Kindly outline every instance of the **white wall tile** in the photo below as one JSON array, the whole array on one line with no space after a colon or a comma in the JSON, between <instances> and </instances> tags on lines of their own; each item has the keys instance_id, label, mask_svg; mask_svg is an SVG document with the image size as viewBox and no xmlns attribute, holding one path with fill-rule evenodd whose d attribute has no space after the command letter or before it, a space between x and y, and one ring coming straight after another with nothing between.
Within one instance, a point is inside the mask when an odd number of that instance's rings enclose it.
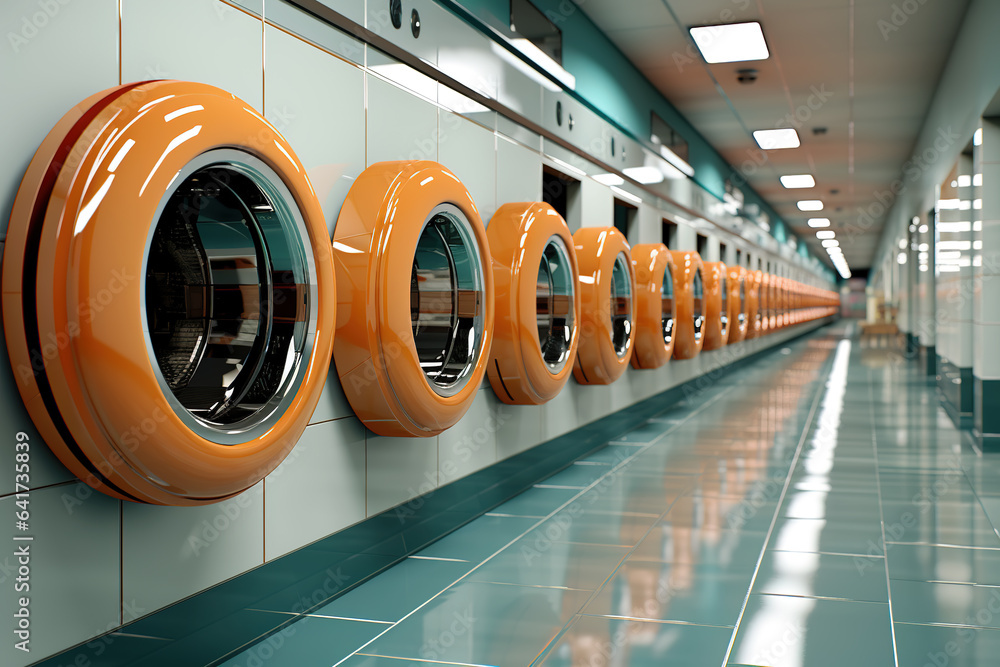
<instances>
[{"instance_id":1,"label":"white wall tile","mask_svg":"<svg viewBox=\"0 0 1000 667\"><path fill-rule=\"evenodd\" d=\"M330 55L312 45L275 28L269 26L265 32L267 48L265 116L286 138L305 167L323 208L331 237L343 202L354 180L365 168L365 107L364 74L358 67ZM323 85L315 85L317 80L322 80Z\"/></svg>"},{"instance_id":2,"label":"white wall tile","mask_svg":"<svg viewBox=\"0 0 1000 667\"><path fill-rule=\"evenodd\" d=\"M540 153L498 136L496 156L497 190L496 203L497 209L505 203L539 201L542 197L542 165Z\"/></svg>"},{"instance_id":3,"label":"white wall tile","mask_svg":"<svg viewBox=\"0 0 1000 667\"><path fill-rule=\"evenodd\" d=\"M439 484L438 473L438 436L426 438L404 437L383 437L368 431L367 441L367 515L371 516L437 488Z\"/></svg>"},{"instance_id":4,"label":"white wall tile","mask_svg":"<svg viewBox=\"0 0 1000 667\"><path fill-rule=\"evenodd\" d=\"M351 417L308 427L294 448L285 459L264 481L266 497L265 512L265 559L270 560L365 519L365 444L366 430L358 419Z\"/></svg>"},{"instance_id":5,"label":"white wall tile","mask_svg":"<svg viewBox=\"0 0 1000 667\"><path fill-rule=\"evenodd\" d=\"M367 78L367 161L369 165L377 162L391 160L438 160L437 147L438 142L437 107L429 102L413 95L393 84L369 74Z\"/></svg>"},{"instance_id":6,"label":"white wall tile","mask_svg":"<svg viewBox=\"0 0 1000 667\"><path fill-rule=\"evenodd\" d=\"M583 178L580 183L579 197L569 203L568 210L568 217L581 227L599 227L612 226L614 222L614 196L610 188L590 178Z\"/></svg>"},{"instance_id":7,"label":"white wall tile","mask_svg":"<svg viewBox=\"0 0 1000 667\"><path fill-rule=\"evenodd\" d=\"M8 130L3 133L4 159L0 160L0 241L6 232L10 212L20 180L36 149L58 120L75 105L90 95L118 84L118 0L95 0L55 5L52 17L42 10L37 0L5 0L3 4L4 48L0 49L0 70L3 74L4 120Z\"/></svg>"},{"instance_id":8,"label":"white wall tile","mask_svg":"<svg viewBox=\"0 0 1000 667\"><path fill-rule=\"evenodd\" d=\"M496 192L497 184L495 155L496 151L496 136L494 132L451 112L439 110L439 161L456 175L470 191L486 225L496 209Z\"/></svg>"},{"instance_id":9,"label":"white wall tile","mask_svg":"<svg viewBox=\"0 0 1000 667\"><path fill-rule=\"evenodd\" d=\"M81 483L31 491L29 531L16 531L14 525L15 497L0 498L0 510L10 520L4 523L4 551L0 558L0 585L5 591L0 597L0 612L5 620L5 637L0 648L0 664L11 667L22 667L46 656L114 629L121 623L120 550L120 502L93 491ZM31 629L30 654L14 648L13 617L20 594L14 588L18 565L15 549L24 544L30 545L30 590L25 593L30 597ZM33 535L32 542L14 542L14 536ZM131 599L126 596L124 600L127 606Z\"/></svg>"},{"instance_id":10,"label":"white wall tile","mask_svg":"<svg viewBox=\"0 0 1000 667\"><path fill-rule=\"evenodd\" d=\"M983 351L982 357L975 369L975 375L982 379L1000 379L1000 355L995 352L996 342L1000 336L1000 324L978 324L976 328L976 335L980 337Z\"/></svg>"},{"instance_id":11,"label":"white wall tile","mask_svg":"<svg viewBox=\"0 0 1000 667\"><path fill-rule=\"evenodd\" d=\"M498 425L490 404L492 390L488 388L480 388L469 410L460 422L438 436L438 458L439 484L445 484L493 464L497 459L496 437Z\"/></svg>"},{"instance_id":12,"label":"white wall tile","mask_svg":"<svg viewBox=\"0 0 1000 667\"><path fill-rule=\"evenodd\" d=\"M36 429L24 406L17 388L7 352L5 348L0 353L0 421L11 435L21 432L27 433L31 447L31 488L35 489L74 479L73 475L62 464L46 445ZM9 437L0 446L0 495L15 493L15 438ZM0 340L5 340L2 321L0 321ZM0 259L5 245L0 243ZM31 372L30 369L18 369L18 372Z\"/></svg>"},{"instance_id":13,"label":"white wall tile","mask_svg":"<svg viewBox=\"0 0 1000 667\"><path fill-rule=\"evenodd\" d=\"M267 21L283 28L331 52L360 65L365 63L365 46L361 41L346 33L315 19L312 15L285 2L269 2L267 8ZM351 0L328 0L322 4L330 6L343 15L363 23L364 4Z\"/></svg>"},{"instance_id":14,"label":"white wall tile","mask_svg":"<svg viewBox=\"0 0 1000 667\"><path fill-rule=\"evenodd\" d=\"M262 21L218 0L176 0L166 3L155 0L130 0L122 6L122 81L127 82L154 79L179 79L201 82L216 86L236 95L259 111L263 111Z\"/></svg>"},{"instance_id":15,"label":"white wall tile","mask_svg":"<svg viewBox=\"0 0 1000 667\"><path fill-rule=\"evenodd\" d=\"M144 615L235 576L263 563L264 527L264 483L260 483L232 499L216 504L197 507L170 507L123 503L122 579L124 600L134 600Z\"/></svg>"},{"instance_id":16,"label":"white wall tile","mask_svg":"<svg viewBox=\"0 0 1000 667\"><path fill-rule=\"evenodd\" d=\"M509 405L502 402L491 389L486 389L490 405L490 410L497 424L496 438L497 460L502 460L526 450L547 439L543 431L546 409L546 405Z\"/></svg>"}]
</instances>

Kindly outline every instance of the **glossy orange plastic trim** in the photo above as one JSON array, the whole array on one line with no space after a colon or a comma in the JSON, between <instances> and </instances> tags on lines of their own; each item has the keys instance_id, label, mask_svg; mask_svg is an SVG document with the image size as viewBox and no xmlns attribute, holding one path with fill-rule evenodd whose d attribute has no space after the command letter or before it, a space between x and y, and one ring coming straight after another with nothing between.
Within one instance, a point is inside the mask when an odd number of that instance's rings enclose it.
<instances>
[{"instance_id":1,"label":"glossy orange plastic trim","mask_svg":"<svg viewBox=\"0 0 1000 667\"><path fill-rule=\"evenodd\" d=\"M704 269L705 316L703 350L715 350L723 347L728 343L730 332L728 268L723 262L705 262ZM723 313L723 293L726 297L726 309ZM721 320L724 314L726 318L726 324Z\"/></svg>"},{"instance_id":2,"label":"glossy orange plastic trim","mask_svg":"<svg viewBox=\"0 0 1000 667\"><path fill-rule=\"evenodd\" d=\"M615 227L585 227L574 233L573 238L579 266L579 289L581 296L581 337L574 365L574 376L580 384L610 384L621 376L629 364L634 351L636 311L636 279L631 257L631 250L625 237ZM611 287L615 263L619 254L624 254L630 277L632 292L630 321L633 328L623 357L617 355L612 339L611 316Z\"/></svg>"},{"instance_id":3,"label":"glossy orange plastic trim","mask_svg":"<svg viewBox=\"0 0 1000 667\"><path fill-rule=\"evenodd\" d=\"M633 367L640 369L655 369L667 363L672 355L676 333L676 298L672 298L671 315L674 323L669 343L664 340L662 321L663 306L662 301L662 289L666 270L669 266L672 283L675 270L672 254L663 243L655 244L638 244L632 248L632 261L636 276L637 291L635 347L631 361Z\"/></svg>"},{"instance_id":4,"label":"glossy orange plastic trim","mask_svg":"<svg viewBox=\"0 0 1000 667\"><path fill-rule=\"evenodd\" d=\"M747 307L747 331L745 339L752 339L762 336L763 314L761 300L761 282L763 274L760 270L748 270L745 279L747 283L748 302Z\"/></svg>"},{"instance_id":5,"label":"glossy orange plastic trim","mask_svg":"<svg viewBox=\"0 0 1000 667\"><path fill-rule=\"evenodd\" d=\"M771 275L764 272L759 272L758 281L758 311L760 315L759 320L760 325L758 330L760 335L762 336L770 333L773 327L772 323L773 311L773 301L771 287Z\"/></svg>"},{"instance_id":6,"label":"glossy orange plastic trim","mask_svg":"<svg viewBox=\"0 0 1000 667\"><path fill-rule=\"evenodd\" d=\"M704 322L703 320L701 335L696 335L694 317L694 295L693 291L695 274L701 271L703 288L705 283L703 263L698 253L693 251L671 251L676 270L674 274L676 311L675 328L675 341L673 356L677 359L689 359L699 355L704 343ZM702 318L705 314L705 303L703 298L702 309Z\"/></svg>"},{"instance_id":7,"label":"glossy orange plastic trim","mask_svg":"<svg viewBox=\"0 0 1000 667\"><path fill-rule=\"evenodd\" d=\"M46 137L28 167L13 208L3 263L3 314L8 347L18 387L34 423L50 448L73 473L96 489L117 498L166 505L196 505L220 501L255 485L287 455L305 428L322 391L330 359L335 318L334 279L325 219L305 171L280 133L246 103L223 90L203 84L177 81L152 81L121 86L96 94L69 111ZM306 374L290 406L267 433L238 445L222 445L198 436L177 416L161 389L144 338L145 321L140 306L145 297L144 264L146 243L156 222L156 209L178 171L194 158L216 148L237 148L263 161L280 176L305 220L317 273L318 311L315 336ZM28 326L34 328L42 350L30 350ZM33 288L36 296L33 305L24 303Z\"/></svg>"},{"instance_id":8,"label":"glossy orange plastic trim","mask_svg":"<svg viewBox=\"0 0 1000 667\"><path fill-rule=\"evenodd\" d=\"M730 328L729 332L728 345L745 340L748 326L748 315L747 310L749 298L749 288L745 283L747 272L745 268L739 265L728 267L728 278L729 296L728 303Z\"/></svg>"},{"instance_id":9,"label":"glossy orange plastic trim","mask_svg":"<svg viewBox=\"0 0 1000 667\"><path fill-rule=\"evenodd\" d=\"M486 230L493 261L496 318L488 376L494 391L501 401L511 404L542 404L556 396L571 375L579 340L579 321L581 310L581 299L578 278L579 273L573 238L564 219L548 203L506 203L496 211ZM554 235L564 242L571 266L573 290L572 309L574 324L565 365L556 373L551 372L542 355L537 326L537 287L538 269L547 244Z\"/></svg>"},{"instance_id":10,"label":"glossy orange plastic trim","mask_svg":"<svg viewBox=\"0 0 1000 667\"><path fill-rule=\"evenodd\" d=\"M434 436L458 422L471 405L489 364L494 324L494 280L486 231L470 193L457 177L441 165L431 161L376 162L364 171L353 183L337 221L333 246L337 277L338 322L334 356L342 387L355 413L370 430L385 436ZM464 386L452 396L441 396L430 386L422 369L413 336L410 309L410 282L415 253L425 221L439 205L446 203L456 206L471 225L478 247L484 283L484 328L478 347L480 354Z\"/></svg>"}]
</instances>

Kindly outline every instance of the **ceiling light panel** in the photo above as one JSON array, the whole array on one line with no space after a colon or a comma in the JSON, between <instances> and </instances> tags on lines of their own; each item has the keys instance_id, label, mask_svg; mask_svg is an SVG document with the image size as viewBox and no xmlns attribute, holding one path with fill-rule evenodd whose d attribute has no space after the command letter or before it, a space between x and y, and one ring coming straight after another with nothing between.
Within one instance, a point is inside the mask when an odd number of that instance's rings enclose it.
<instances>
[{"instance_id":1,"label":"ceiling light panel","mask_svg":"<svg viewBox=\"0 0 1000 667\"><path fill-rule=\"evenodd\" d=\"M757 21L743 23L694 27L690 29L691 36L708 64L762 60L769 58L769 51L760 25Z\"/></svg>"},{"instance_id":2,"label":"ceiling light panel","mask_svg":"<svg viewBox=\"0 0 1000 667\"><path fill-rule=\"evenodd\" d=\"M786 129L758 130L753 132L753 136L759 147L764 150L775 150L796 148L800 146L800 140L796 129Z\"/></svg>"},{"instance_id":3,"label":"ceiling light panel","mask_svg":"<svg viewBox=\"0 0 1000 667\"><path fill-rule=\"evenodd\" d=\"M814 177L808 174L801 174L799 175L785 175L780 177L780 181L783 186L788 189L810 188L815 187L816 183Z\"/></svg>"}]
</instances>

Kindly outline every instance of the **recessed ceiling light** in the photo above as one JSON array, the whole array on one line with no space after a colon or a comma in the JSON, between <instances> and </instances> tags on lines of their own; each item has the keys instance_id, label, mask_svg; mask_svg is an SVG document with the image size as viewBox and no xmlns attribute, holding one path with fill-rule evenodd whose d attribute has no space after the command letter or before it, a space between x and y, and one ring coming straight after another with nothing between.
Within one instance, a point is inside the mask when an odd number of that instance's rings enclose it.
<instances>
[{"instance_id":1,"label":"recessed ceiling light","mask_svg":"<svg viewBox=\"0 0 1000 667\"><path fill-rule=\"evenodd\" d=\"M796 148L800 146L800 140L796 129L786 128L788 129L758 130L753 132L754 138L760 148L764 150L772 150Z\"/></svg>"},{"instance_id":2,"label":"recessed ceiling light","mask_svg":"<svg viewBox=\"0 0 1000 667\"><path fill-rule=\"evenodd\" d=\"M828 218L812 218L808 220L808 226L812 228L820 228L829 227L831 223Z\"/></svg>"},{"instance_id":3,"label":"recessed ceiling light","mask_svg":"<svg viewBox=\"0 0 1000 667\"><path fill-rule=\"evenodd\" d=\"M831 230L825 230L816 232L816 237L821 240L827 239L831 239L835 238L835 232Z\"/></svg>"},{"instance_id":4,"label":"recessed ceiling light","mask_svg":"<svg viewBox=\"0 0 1000 667\"><path fill-rule=\"evenodd\" d=\"M824 248L839 247L839 241L832 239L828 239L821 242Z\"/></svg>"},{"instance_id":5,"label":"recessed ceiling light","mask_svg":"<svg viewBox=\"0 0 1000 667\"><path fill-rule=\"evenodd\" d=\"M823 202L819 200L802 200L797 202L797 207L802 211L818 211L823 210L824 206Z\"/></svg>"},{"instance_id":6,"label":"recessed ceiling light","mask_svg":"<svg viewBox=\"0 0 1000 667\"><path fill-rule=\"evenodd\" d=\"M769 58L769 52L759 22L746 22L742 23L694 27L689 30L691 35L706 61L711 64L720 63L762 60Z\"/></svg>"},{"instance_id":7,"label":"recessed ceiling light","mask_svg":"<svg viewBox=\"0 0 1000 667\"><path fill-rule=\"evenodd\" d=\"M799 175L786 175L780 177L780 181L783 186L788 189L805 188L810 188L815 187L816 183L814 177L808 174L803 174Z\"/></svg>"},{"instance_id":8,"label":"recessed ceiling light","mask_svg":"<svg viewBox=\"0 0 1000 667\"><path fill-rule=\"evenodd\" d=\"M838 247L831 247L827 249L828 254L832 257L837 256L842 257L843 253L842 249Z\"/></svg>"}]
</instances>

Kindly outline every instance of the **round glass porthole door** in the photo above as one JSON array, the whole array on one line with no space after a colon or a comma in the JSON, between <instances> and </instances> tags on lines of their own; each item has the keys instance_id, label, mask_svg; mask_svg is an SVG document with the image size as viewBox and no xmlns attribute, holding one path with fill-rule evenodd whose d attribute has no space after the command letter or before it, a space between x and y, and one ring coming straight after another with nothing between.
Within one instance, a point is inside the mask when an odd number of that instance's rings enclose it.
<instances>
[{"instance_id":1,"label":"round glass porthole door","mask_svg":"<svg viewBox=\"0 0 1000 667\"><path fill-rule=\"evenodd\" d=\"M334 356L342 387L357 416L375 433L388 436L434 436L457 422L469 408L486 371L493 334L494 294L489 245L484 227L471 196L459 179L438 163L426 161L377 162L355 179L337 222L333 242L340 312Z\"/></svg>"},{"instance_id":2,"label":"round glass porthole door","mask_svg":"<svg viewBox=\"0 0 1000 667\"><path fill-rule=\"evenodd\" d=\"M169 505L198 505L224 500L255 484L281 462L306 427L322 391L331 353L335 318L334 277L325 219L304 170L282 135L233 95L208 85L178 81L157 81L121 86L90 97L61 119L36 153L26 173L13 210L4 259L4 315L9 354L17 367L32 358L43 360L18 380L31 417L51 449L77 476L104 493L127 500ZM65 331L75 331L71 344L48 348L45 343Z\"/></svg>"},{"instance_id":3,"label":"round glass porthole door","mask_svg":"<svg viewBox=\"0 0 1000 667\"><path fill-rule=\"evenodd\" d=\"M626 356L630 351L632 338L632 295L633 281L628 258L624 252L619 252L615 259L612 273L611 292L611 326L610 330L612 343L616 356L620 359Z\"/></svg>"},{"instance_id":4,"label":"round glass porthole door","mask_svg":"<svg viewBox=\"0 0 1000 667\"><path fill-rule=\"evenodd\" d=\"M704 265L698 253L691 251L671 251L674 274L674 288L676 311L673 356L678 359L689 359L700 353L704 344L704 331L706 312L706 292L704 276Z\"/></svg>"},{"instance_id":5,"label":"round glass porthole door","mask_svg":"<svg viewBox=\"0 0 1000 667\"><path fill-rule=\"evenodd\" d=\"M694 334L696 341L700 340L703 333L705 305L704 298L704 283L702 274L702 270L699 266L694 272L692 286L693 310Z\"/></svg>"},{"instance_id":6,"label":"round glass porthole door","mask_svg":"<svg viewBox=\"0 0 1000 667\"><path fill-rule=\"evenodd\" d=\"M664 345L671 346L673 338L675 303L674 305L674 282L671 267L673 263L668 261L665 265L663 273L662 283L660 292L661 314L661 328Z\"/></svg>"},{"instance_id":7,"label":"round glass porthole door","mask_svg":"<svg viewBox=\"0 0 1000 667\"><path fill-rule=\"evenodd\" d=\"M563 238L553 235L546 244L539 265L536 286L536 321L539 345L547 368L551 374L559 374L565 367L570 357L575 328L575 318L574 301L576 277L570 258L570 250Z\"/></svg>"},{"instance_id":8,"label":"round glass porthole door","mask_svg":"<svg viewBox=\"0 0 1000 667\"><path fill-rule=\"evenodd\" d=\"M279 177L257 159L225 149L201 155L181 172L177 189L167 197L151 240L146 266L145 310L150 345L164 390L180 418L208 439L225 444L237 443L249 433L266 431L282 413L301 384L312 342L308 334L317 306L308 286L315 282L315 265L302 240L307 237L300 214L288 205Z\"/></svg>"},{"instance_id":9,"label":"round glass porthole door","mask_svg":"<svg viewBox=\"0 0 1000 667\"><path fill-rule=\"evenodd\" d=\"M632 248L633 265L636 275L636 306L637 310L635 340L635 348L632 358L632 365L639 369L651 369L660 367L670 359L674 347L676 313L674 264L670 251L661 243L651 244L638 244Z\"/></svg>"},{"instance_id":10,"label":"round glass porthole door","mask_svg":"<svg viewBox=\"0 0 1000 667\"><path fill-rule=\"evenodd\" d=\"M704 298L703 303L703 318L702 335L704 339L703 350L709 350L720 349L728 343L730 333L729 320L729 284L727 278L728 268L723 262L708 262L703 265L702 273Z\"/></svg>"},{"instance_id":11,"label":"round glass porthole door","mask_svg":"<svg viewBox=\"0 0 1000 667\"><path fill-rule=\"evenodd\" d=\"M738 306L739 308L737 316L738 320L738 325L741 330L745 328L746 322L746 287L745 280L739 280L739 302Z\"/></svg>"},{"instance_id":12,"label":"round glass porthole door","mask_svg":"<svg viewBox=\"0 0 1000 667\"><path fill-rule=\"evenodd\" d=\"M572 235L579 266L578 288L581 294L581 339L574 365L574 375L580 384L609 384L621 376L633 356L636 333L635 324L637 315L635 294L636 276L634 271L630 248L624 236L614 227L584 227Z\"/></svg>"},{"instance_id":13,"label":"round glass porthole door","mask_svg":"<svg viewBox=\"0 0 1000 667\"><path fill-rule=\"evenodd\" d=\"M727 279L724 273L720 276L720 298L721 302L720 313L720 318L722 335L725 339L728 333L729 325L728 307L729 309L729 295Z\"/></svg>"},{"instance_id":14,"label":"round glass porthole door","mask_svg":"<svg viewBox=\"0 0 1000 667\"><path fill-rule=\"evenodd\" d=\"M487 230L493 262L496 307L495 332L488 375L494 393L504 402L514 404L541 404L556 396L570 376L579 341L578 323L581 304L578 283L578 263L572 236L564 220L550 205L540 202L504 204L493 216Z\"/></svg>"},{"instance_id":15,"label":"round glass porthole door","mask_svg":"<svg viewBox=\"0 0 1000 667\"><path fill-rule=\"evenodd\" d=\"M444 204L434 211L420 234L412 264L410 287L410 307L412 334L421 368L430 387L441 396L452 396L466 385L481 352L482 333L485 322L482 266L479 262L475 239L470 227L461 212L452 205Z\"/></svg>"}]
</instances>

